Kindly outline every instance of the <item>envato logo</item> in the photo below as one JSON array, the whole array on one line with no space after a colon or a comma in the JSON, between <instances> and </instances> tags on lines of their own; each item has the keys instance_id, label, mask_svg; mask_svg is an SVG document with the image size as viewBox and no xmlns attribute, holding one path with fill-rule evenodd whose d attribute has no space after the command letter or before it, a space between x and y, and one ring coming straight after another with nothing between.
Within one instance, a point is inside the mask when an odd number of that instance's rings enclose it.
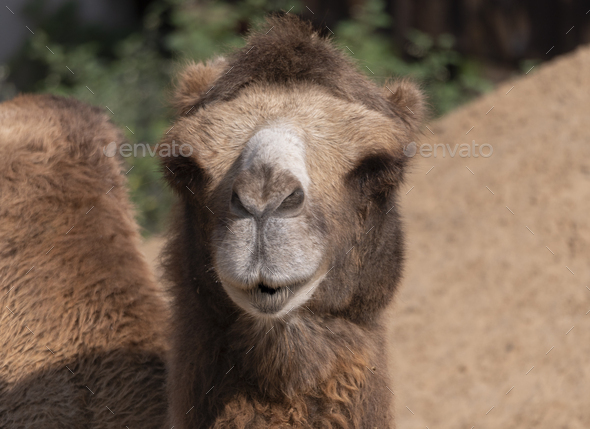
<instances>
[{"instance_id":1,"label":"envato logo","mask_svg":"<svg viewBox=\"0 0 590 429\"><path fill-rule=\"evenodd\" d=\"M432 157L437 158L437 154L439 154L439 149L442 149L442 158L447 157L447 151L451 158L454 158L456 154L463 158L478 158L480 157L487 158L491 157L493 153L493 146L489 144L477 145L474 139L471 145L467 144L456 144L452 147L448 144L437 144L433 145L429 144L424 144L418 147L414 141L403 147L403 151L406 156L412 158L418 153L424 158L428 158Z\"/></svg>"},{"instance_id":2,"label":"envato logo","mask_svg":"<svg viewBox=\"0 0 590 429\"><path fill-rule=\"evenodd\" d=\"M114 157L118 152L120 156L125 158L130 157L147 157L145 156L153 157L157 155L164 158L181 156L184 157L190 157L193 152L193 147L190 145L185 143L181 145L177 144L173 139L172 144L168 143L157 144L153 146L146 143L125 143L119 146L113 141L103 148L103 152L106 157Z\"/></svg>"}]
</instances>

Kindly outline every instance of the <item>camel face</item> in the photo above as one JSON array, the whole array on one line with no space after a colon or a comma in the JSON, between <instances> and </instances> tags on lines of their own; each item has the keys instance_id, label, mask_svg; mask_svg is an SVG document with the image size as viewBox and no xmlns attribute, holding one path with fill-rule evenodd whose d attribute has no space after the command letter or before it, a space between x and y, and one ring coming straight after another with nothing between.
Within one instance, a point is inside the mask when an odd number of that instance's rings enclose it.
<instances>
[{"instance_id":1,"label":"camel face","mask_svg":"<svg viewBox=\"0 0 590 429\"><path fill-rule=\"evenodd\" d=\"M251 85L230 102L214 104L193 114L182 116L170 134L176 143L191 146L191 156L187 158L171 158L166 160L171 181L186 199L196 203L207 220L212 267L219 280L219 284L235 304L251 315L264 318L283 317L312 298L318 289L325 289L324 294L339 286L322 284L326 273L345 258L354 237L365 232L358 222L358 211L373 197L396 188L401 179L395 167L403 161L405 128L359 103L351 103L334 96L317 85L303 83L290 88L269 84Z\"/></svg>"}]
</instances>

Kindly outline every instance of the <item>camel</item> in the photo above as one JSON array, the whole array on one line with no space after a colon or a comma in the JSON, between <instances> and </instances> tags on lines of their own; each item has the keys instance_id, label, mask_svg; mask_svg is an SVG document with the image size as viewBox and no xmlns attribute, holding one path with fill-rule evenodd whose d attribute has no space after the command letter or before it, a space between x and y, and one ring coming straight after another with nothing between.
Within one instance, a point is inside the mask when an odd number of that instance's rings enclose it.
<instances>
[{"instance_id":1,"label":"camel","mask_svg":"<svg viewBox=\"0 0 590 429\"><path fill-rule=\"evenodd\" d=\"M166 411L164 356L166 352L163 329L166 319L166 309L146 262L138 250L138 231L127 195L125 176L117 159L105 156L102 151L110 142L121 143L122 135L102 111L75 100L49 95L24 95L0 104L0 428L162 428Z\"/></svg>"},{"instance_id":2,"label":"camel","mask_svg":"<svg viewBox=\"0 0 590 429\"><path fill-rule=\"evenodd\" d=\"M403 270L403 232L396 201L407 159L402 148L418 136L425 103L420 88L408 81L397 81L380 88L363 76L349 59L307 23L289 14L269 18L265 27L250 33L245 47L226 57L187 66L179 78L172 101L178 115L173 127L161 142L191 145L191 156L161 156L162 171L178 198L162 263L173 300L172 337L168 379L169 425L178 429L213 428L246 429L275 427L394 428L392 408L393 390L388 373L384 320Z\"/></svg>"}]
</instances>

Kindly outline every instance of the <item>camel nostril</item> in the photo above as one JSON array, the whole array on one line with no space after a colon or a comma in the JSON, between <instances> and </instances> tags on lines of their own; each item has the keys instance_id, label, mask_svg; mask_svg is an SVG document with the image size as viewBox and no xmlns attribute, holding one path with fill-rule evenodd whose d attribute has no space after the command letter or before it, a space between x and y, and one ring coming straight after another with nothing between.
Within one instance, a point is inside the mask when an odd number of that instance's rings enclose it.
<instances>
[{"instance_id":1,"label":"camel nostril","mask_svg":"<svg viewBox=\"0 0 590 429\"><path fill-rule=\"evenodd\" d=\"M238 194L234 191L233 190L230 202L230 211L241 216L251 216L252 214L244 205Z\"/></svg>"},{"instance_id":2,"label":"camel nostril","mask_svg":"<svg viewBox=\"0 0 590 429\"><path fill-rule=\"evenodd\" d=\"M303 205L305 198L305 194L302 188L300 187L296 189L283 200L279 206L276 211L283 214L291 215L295 215L299 213Z\"/></svg>"},{"instance_id":3,"label":"camel nostril","mask_svg":"<svg viewBox=\"0 0 590 429\"><path fill-rule=\"evenodd\" d=\"M273 217L293 217L299 215L305 203L306 198L304 190L299 181L287 175L260 180L247 172L239 176L235 181L231 189L231 195L229 203L230 212L240 218L253 218L258 221Z\"/></svg>"}]
</instances>

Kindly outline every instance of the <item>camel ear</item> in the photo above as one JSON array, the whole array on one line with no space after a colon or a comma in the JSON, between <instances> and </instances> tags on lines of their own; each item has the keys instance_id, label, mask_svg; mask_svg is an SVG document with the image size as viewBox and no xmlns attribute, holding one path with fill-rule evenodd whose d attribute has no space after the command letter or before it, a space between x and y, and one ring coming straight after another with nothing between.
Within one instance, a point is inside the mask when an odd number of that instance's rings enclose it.
<instances>
[{"instance_id":1,"label":"camel ear","mask_svg":"<svg viewBox=\"0 0 590 429\"><path fill-rule=\"evenodd\" d=\"M426 98L419 86L412 81L405 79L387 83L383 89L384 95L389 102L395 106L396 111L400 114L401 118L406 124L412 134L416 133L424 120L427 112L427 107Z\"/></svg>"},{"instance_id":2,"label":"camel ear","mask_svg":"<svg viewBox=\"0 0 590 429\"><path fill-rule=\"evenodd\" d=\"M210 90L214 83L224 70L227 64L226 60L221 56L209 61L205 64L192 62L187 65L180 74L172 98L172 104L178 115L185 114L198 102L200 98Z\"/></svg>"}]
</instances>

